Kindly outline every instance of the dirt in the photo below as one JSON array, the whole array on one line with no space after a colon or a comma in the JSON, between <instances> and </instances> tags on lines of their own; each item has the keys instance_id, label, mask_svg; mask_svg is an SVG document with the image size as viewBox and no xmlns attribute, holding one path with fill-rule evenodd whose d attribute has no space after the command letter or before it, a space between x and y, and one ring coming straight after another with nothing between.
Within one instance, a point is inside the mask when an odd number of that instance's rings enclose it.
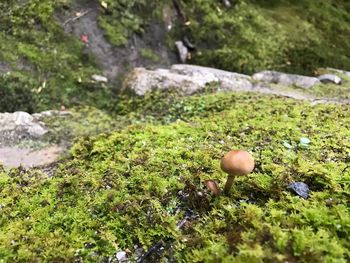
<instances>
[{"instance_id":1,"label":"dirt","mask_svg":"<svg viewBox=\"0 0 350 263\"><path fill-rule=\"evenodd\" d=\"M27 149L23 149L15 147L0 147L0 162L7 168L12 168L22 166L23 168L27 168L40 166L44 166L52 163L56 161L65 149L61 147L56 145L52 146L43 149L37 150Z\"/></svg>"}]
</instances>

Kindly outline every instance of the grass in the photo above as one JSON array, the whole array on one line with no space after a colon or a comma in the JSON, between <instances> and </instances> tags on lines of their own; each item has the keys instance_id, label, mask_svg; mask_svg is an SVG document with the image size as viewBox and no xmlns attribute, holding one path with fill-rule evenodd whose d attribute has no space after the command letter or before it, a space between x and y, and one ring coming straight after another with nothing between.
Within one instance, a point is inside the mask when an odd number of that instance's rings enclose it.
<instances>
[{"instance_id":1,"label":"grass","mask_svg":"<svg viewBox=\"0 0 350 263\"><path fill-rule=\"evenodd\" d=\"M71 149L71 158L62 163L52 177L48 178L38 170L23 171L19 169L1 173L0 257L5 261L75 261L101 261L114 258L119 250L129 251L129 257L135 257L137 248L143 248L143 253L162 240L165 250L150 256L149 260L172 259L181 262L283 262L287 261L314 262L347 262L349 258L349 228L350 212L347 203L349 195L349 174L346 168L349 164L349 110L348 106L324 105L312 105L287 99L249 94L213 94L183 98L149 94L144 107L137 101L130 101L120 106L126 116L134 116L134 124L112 133L82 138ZM256 164L254 172L248 176L237 179L229 196L212 197L204 187L204 179L215 179L223 187L226 176L219 168L219 160L226 151L237 148L249 150L255 158ZM306 200L294 195L285 188L293 181L307 182L311 190L311 197ZM302 136L311 139L310 147L301 147L298 142ZM187 215L193 216L181 230L176 225ZM133 107L139 107L138 111L132 113ZM284 142L288 142L292 147L285 147ZM152 105L151 101L157 101L159 105ZM142 121L146 115L149 121Z\"/></svg>"}]
</instances>

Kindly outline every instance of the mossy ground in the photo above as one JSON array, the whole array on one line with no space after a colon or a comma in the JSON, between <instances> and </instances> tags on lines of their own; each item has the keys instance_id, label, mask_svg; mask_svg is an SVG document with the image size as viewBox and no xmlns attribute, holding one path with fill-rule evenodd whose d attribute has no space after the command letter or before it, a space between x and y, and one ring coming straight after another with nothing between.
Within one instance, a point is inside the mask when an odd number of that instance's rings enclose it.
<instances>
[{"instance_id":1,"label":"mossy ground","mask_svg":"<svg viewBox=\"0 0 350 263\"><path fill-rule=\"evenodd\" d=\"M13 72L0 77L0 111L26 110L30 112L65 105L90 105L110 112L83 107L74 112L72 119L49 120L48 124L53 130L52 139L80 137L72 149L70 158L62 162L51 178L39 169L0 171L0 261L11 262L45 261L55 262L88 261L99 262L115 258L116 251L125 250L133 259L139 246L146 251L161 240L164 250L157 250L148 258L150 262L166 259L182 262L344 262L350 261L349 160L350 146L349 107L338 105L316 105L275 97L260 96L252 94L210 94L185 98L167 94L148 94L146 98L114 97L114 92L89 80L91 75L99 71L94 59L85 49L81 41L65 33L54 16L56 11L71 5L74 1L31 0L27 1L1 1L0 6L1 61L5 61ZM326 66L349 69L349 1L296 1L239 1L228 10L218 1L179 1L184 15L190 26L179 25L169 36L169 43L186 36L198 46L192 62L234 71L250 73L264 69L272 69L311 74L317 67ZM117 46L124 45L133 33L141 34L149 21L140 10L147 5L146 1L106 1L108 7L98 19L109 40ZM216 179L222 187L226 176L219 170L219 160L226 151L237 148L246 149L254 155L257 166L251 175L237 179L230 195L213 198L204 187L204 179ZM311 195L306 201L285 189L292 181L301 181L310 185ZM313 92L322 95L335 94L332 86L319 86ZM151 18L161 18L160 10L167 1L158 1ZM337 85L337 95L347 98L348 89ZM312 141L307 148L298 143L303 136ZM152 61L157 56L145 49L142 54ZM177 225L186 215L191 217L180 230ZM122 15L120 25L115 19Z\"/></svg>"},{"instance_id":2,"label":"mossy ground","mask_svg":"<svg viewBox=\"0 0 350 263\"><path fill-rule=\"evenodd\" d=\"M252 94L211 94L186 98L153 94L149 94L145 104L129 99L119 109L135 123L116 132L80 139L71 150L72 157L59 166L53 177L49 178L39 170L1 172L0 258L4 261L100 261L114 258L115 253L121 250L128 251L130 257L135 256L136 245L145 251L162 240L165 250L156 252L147 259L152 262L166 258L183 262L347 262L350 258L349 235L350 213L348 204L350 175L348 171L350 147L349 107L336 105L316 105L275 97L260 96ZM227 176L219 169L219 159L228 150L237 148L249 150L254 156L257 164L254 172L248 176L237 179L229 195L214 198L206 190L203 183L205 179L216 179L222 187ZM294 195L285 188L293 181L307 182L311 190L310 198L306 200ZM193 215L181 230L176 226L186 215ZM302 147L299 143L300 137L307 137L312 141L308 147ZM285 142L289 143L293 147L286 147Z\"/></svg>"}]
</instances>

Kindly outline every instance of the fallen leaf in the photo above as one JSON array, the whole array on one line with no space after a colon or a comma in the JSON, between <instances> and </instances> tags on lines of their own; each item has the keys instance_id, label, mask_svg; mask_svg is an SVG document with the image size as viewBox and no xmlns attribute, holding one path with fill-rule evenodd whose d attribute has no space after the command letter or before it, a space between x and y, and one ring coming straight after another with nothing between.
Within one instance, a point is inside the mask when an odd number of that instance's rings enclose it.
<instances>
[{"instance_id":1,"label":"fallen leaf","mask_svg":"<svg viewBox=\"0 0 350 263\"><path fill-rule=\"evenodd\" d=\"M307 137L303 137L301 138L300 139L299 146L303 147L304 148L308 148L310 143L311 143L310 139L306 138Z\"/></svg>"},{"instance_id":2,"label":"fallen leaf","mask_svg":"<svg viewBox=\"0 0 350 263\"><path fill-rule=\"evenodd\" d=\"M81 35L80 39L82 42L87 44L88 42L89 44L89 39L87 35Z\"/></svg>"},{"instance_id":3,"label":"fallen leaf","mask_svg":"<svg viewBox=\"0 0 350 263\"><path fill-rule=\"evenodd\" d=\"M286 141L284 141L283 144L284 147L288 149L292 149L293 147L291 144Z\"/></svg>"},{"instance_id":4,"label":"fallen leaf","mask_svg":"<svg viewBox=\"0 0 350 263\"><path fill-rule=\"evenodd\" d=\"M101 1L101 6L106 9L108 8L108 4L104 1Z\"/></svg>"}]
</instances>

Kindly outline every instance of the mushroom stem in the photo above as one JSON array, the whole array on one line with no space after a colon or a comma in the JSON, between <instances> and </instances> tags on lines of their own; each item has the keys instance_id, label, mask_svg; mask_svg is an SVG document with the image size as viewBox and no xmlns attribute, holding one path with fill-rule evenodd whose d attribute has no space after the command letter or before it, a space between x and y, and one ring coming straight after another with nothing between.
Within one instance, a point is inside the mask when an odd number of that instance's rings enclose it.
<instances>
[{"instance_id":1,"label":"mushroom stem","mask_svg":"<svg viewBox=\"0 0 350 263\"><path fill-rule=\"evenodd\" d=\"M227 194L228 194L233 184L235 176L232 174L228 175L228 176L224 189L224 193Z\"/></svg>"}]
</instances>

